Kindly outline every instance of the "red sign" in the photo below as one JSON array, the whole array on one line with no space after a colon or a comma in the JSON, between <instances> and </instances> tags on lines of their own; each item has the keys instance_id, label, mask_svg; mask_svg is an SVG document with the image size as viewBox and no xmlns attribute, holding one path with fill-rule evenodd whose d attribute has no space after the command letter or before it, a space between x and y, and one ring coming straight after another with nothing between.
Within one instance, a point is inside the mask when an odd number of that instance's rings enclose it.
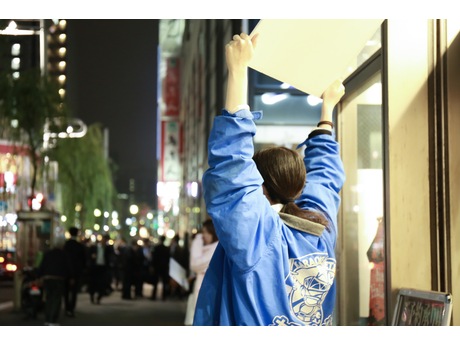
<instances>
[{"instance_id":1,"label":"red sign","mask_svg":"<svg viewBox=\"0 0 460 345\"><path fill-rule=\"evenodd\" d=\"M171 116L175 116L179 115L180 105L180 79L179 58L168 58L167 61L167 66L166 75L163 81L163 99L165 103L166 107L164 115Z\"/></svg>"}]
</instances>

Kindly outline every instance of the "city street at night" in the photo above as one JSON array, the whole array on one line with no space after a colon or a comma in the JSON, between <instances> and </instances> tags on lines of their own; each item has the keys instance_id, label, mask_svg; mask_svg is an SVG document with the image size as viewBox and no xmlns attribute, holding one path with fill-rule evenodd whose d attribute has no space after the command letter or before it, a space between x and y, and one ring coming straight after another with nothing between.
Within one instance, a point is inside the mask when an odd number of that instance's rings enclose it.
<instances>
[{"instance_id":1,"label":"city street at night","mask_svg":"<svg viewBox=\"0 0 460 345\"><path fill-rule=\"evenodd\" d=\"M186 306L186 300L171 299L163 302L159 299L153 301L148 298L151 294L151 285L144 284L144 298L129 300L125 300L121 299L121 291L115 291L109 296L104 297L101 301L101 304L91 304L89 294L83 292L79 294L78 299L75 317L69 317L65 315L64 311L61 312L59 323L63 326L183 326L184 322ZM43 311L39 313L36 319L27 319L22 311L18 311L14 309L12 301L8 302L0 301L0 326L44 326L44 315ZM2 285L0 292L3 297L5 291L9 290Z\"/></svg>"}]
</instances>

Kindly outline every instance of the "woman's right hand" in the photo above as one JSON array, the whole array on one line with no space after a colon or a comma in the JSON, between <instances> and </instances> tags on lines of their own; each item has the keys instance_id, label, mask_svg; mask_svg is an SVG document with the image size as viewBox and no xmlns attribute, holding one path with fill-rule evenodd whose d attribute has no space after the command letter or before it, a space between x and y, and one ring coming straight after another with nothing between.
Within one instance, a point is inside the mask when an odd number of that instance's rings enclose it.
<instances>
[{"instance_id":1,"label":"woman's right hand","mask_svg":"<svg viewBox=\"0 0 460 345\"><path fill-rule=\"evenodd\" d=\"M251 39L247 34L243 33L240 35L234 35L232 40L225 47L227 65L229 73L227 84L227 93L225 107L230 113L235 113L243 105L247 105L248 81L248 66L253 56L257 40L257 34Z\"/></svg>"},{"instance_id":2,"label":"woman's right hand","mask_svg":"<svg viewBox=\"0 0 460 345\"><path fill-rule=\"evenodd\" d=\"M254 54L254 50L257 43L257 39L258 35L255 35L252 39L245 33L238 35L234 35L232 40L225 46L226 52L226 56L227 66L230 71L235 71L246 70Z\"/></svg>"},{"instance_id":3,"label":"woman's right hand","mask_svg":"<svg viewBox=\"0 0 460 345\"><path fill-rule=\"evenodd\" d=\"M324 121L328 122L332 122L333 112L334 108L343 96L345 93L345 88L342 82L342 80L338 79L331 84L323 93L322 96L323 102L322 106L320 122ZM328 129L329 124L321 124L319 127ZM332 126L329 127L332 129Z\"/></svg>"}]
</instances>

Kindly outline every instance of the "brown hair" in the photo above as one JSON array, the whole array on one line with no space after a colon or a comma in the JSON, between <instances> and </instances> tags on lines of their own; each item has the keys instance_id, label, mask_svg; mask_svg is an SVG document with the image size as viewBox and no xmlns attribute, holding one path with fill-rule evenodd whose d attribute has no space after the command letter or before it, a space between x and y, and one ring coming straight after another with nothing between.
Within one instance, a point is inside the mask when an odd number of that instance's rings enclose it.
<instances>
[{"instance_id":1,"label":"brown hair","mask_svg":"<svg viewBox=\"0 0 460 345\"><path fill-rule=\"evenodd\" d=\"M202 224L202 229L206 228L206 231L212 235L212 243L217 242L218 240L218 239L215 228L213 222L210 218L207 218Z\"/></svg>"},{"instance_id":2,"label":"brown hair","mask_svg":"<svg viewBox=\"0 0 460 345\"><path fill-rule=\"evenodd\" d=\"M264 181L264 185L269 197L273 203L280 203L284 205L280 212L282 212L296 216L327 226L328 224L327 220L321 213L309 210L300 209L294 202L300 195L306 183L306 169L302 157L297 151L284 147L269 147L256 152L253 158L260 173Z\"/></svg>"}]
</instances>

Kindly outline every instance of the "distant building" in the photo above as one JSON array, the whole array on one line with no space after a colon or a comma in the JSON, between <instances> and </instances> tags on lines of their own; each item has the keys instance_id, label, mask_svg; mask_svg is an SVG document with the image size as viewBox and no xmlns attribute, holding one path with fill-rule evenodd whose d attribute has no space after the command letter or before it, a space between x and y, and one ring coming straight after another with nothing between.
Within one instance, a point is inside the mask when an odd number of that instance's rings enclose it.
<instances>
[{"instance_id":1,"label":"distant building","mask_svg":"<svg viewBox=\"0 0 460 345\"><path fill-rule=\"evenodd\" d=\"M64 100L65 95L66 77L66 20L52 20L32 19L28 20L20 19L4 19L0 21L0 71L10 71L14 76L18 77L22 71L32 68L39 68L43 73L48 75L57 81L62 87L60 91L61 96Z\"/></svg>"}]
</instances>

